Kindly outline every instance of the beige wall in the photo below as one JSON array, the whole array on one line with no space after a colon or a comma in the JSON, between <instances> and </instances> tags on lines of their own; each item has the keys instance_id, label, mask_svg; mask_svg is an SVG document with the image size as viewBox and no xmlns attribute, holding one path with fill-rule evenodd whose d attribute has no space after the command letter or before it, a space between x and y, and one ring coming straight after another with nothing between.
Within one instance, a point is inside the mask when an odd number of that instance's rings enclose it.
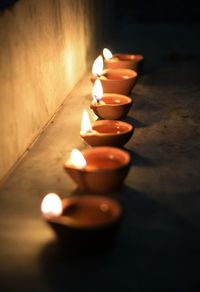
<instances>
[{"instance_id":1,"label":"beige wall","mask_svg":"<svg viewBox=\"0 0 200 292\"><path fill-rule=\"evenodd\" d=\"M86 70L88 63L94 56L96 42L95 41L95 35L97 34L99 25L95 26L95 22L100 22L101 16L101 3L99 1L85 0L19 0L11 7L1 12L0 19L0 137L0 179L4 177L30 144L38 135L71 90L77 82L83 75ZM98 5L98 12L95 17L95 5Z\"/></svg>"}]
</instances>

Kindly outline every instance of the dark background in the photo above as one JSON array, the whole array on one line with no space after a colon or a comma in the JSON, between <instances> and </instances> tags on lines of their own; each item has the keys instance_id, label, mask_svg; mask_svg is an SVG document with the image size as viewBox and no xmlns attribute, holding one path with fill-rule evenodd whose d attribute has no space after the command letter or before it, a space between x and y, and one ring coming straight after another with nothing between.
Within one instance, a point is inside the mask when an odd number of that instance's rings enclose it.
<instances>
[{"instance_id":1,"label":"dark background","mask_svg":"<svg viewBox=\"0 0 200 292\"><path fill-rule=\"evenodd\" d=\"M119 0L115 0L115 7L117 15L116 19L120 18L125 15L129 17L134 21L172 21L176 20L181 21L187 21L191 22L195 21L200 22L200 5L199 1L191 0L192 1L170 0L163 1L155 0L141 0L143 1L135 0L125 0L123 1ZM0 9L5 9L14 4L17 0L0 0ZM113 21L112 17L110 21Z\"/></svg>"},{"instance_id":2,"label":"dark background","mask_svg":"<svg viewBox=\"0 0 200 292\"><path fill-rule=\"evenodd\" d=\"M143 1L135 0L136 1L126 0L124 1L116 0L116 5L118 13L118 16L125 14L129 17L134 21L175 21L175 20L187 22L200 21L200 5L199 1L191 0L193 1L169 0L164 1L154 0L149 1L147 0L141 0Z\"/></svg>"}]
</instances>

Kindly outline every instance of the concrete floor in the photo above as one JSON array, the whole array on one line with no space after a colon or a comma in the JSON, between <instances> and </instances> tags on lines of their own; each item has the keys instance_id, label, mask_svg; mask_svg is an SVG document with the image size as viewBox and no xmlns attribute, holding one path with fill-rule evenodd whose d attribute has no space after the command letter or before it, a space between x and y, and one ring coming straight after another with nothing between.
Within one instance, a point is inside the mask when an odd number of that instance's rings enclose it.
<instances>
[{"instance_id":1,"label":"concrete floor","mask_svg":"<svg viewBox=\"0 0 200 292\"><path fill-rule=\"evenodd\" d=\"M199 131L200 115L199 111L200 73L200 44L196 42L200 26L173 24L132 24L127 20L109 44L114 48L142 53L146 56L145 73L139 80L132 93L134 105L127 119L136 126L135 134L126 147L131 152L133 163L129 174L121 191L115 195L123 206L125 214L116 244L112 251L91 257L69 257L61 253L54 240L54 234L41 219L40 210L41 199L46 193L54 191L65 197L77 192L76 187L64 172L62 167L72 148L85 148L84 144L79 137L80 123L82 109L88 107L91 97L91 85L86 75L67 98L61 110L24 159L1 188L0 201L1 208L0 217L0 278L1 291L15 291L22 288L29 291L131 291L199 291L200 233L200 185L199 181L200 163L200 146Z\"/></svg>"}]
</instances>

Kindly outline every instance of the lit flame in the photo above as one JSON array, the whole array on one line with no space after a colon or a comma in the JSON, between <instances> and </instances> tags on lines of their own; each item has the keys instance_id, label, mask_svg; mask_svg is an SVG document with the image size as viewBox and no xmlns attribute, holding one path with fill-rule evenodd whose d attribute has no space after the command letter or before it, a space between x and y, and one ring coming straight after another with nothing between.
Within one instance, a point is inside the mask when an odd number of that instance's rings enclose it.
<instances>
[{"instance_id":1,"label":"lit flame","mask_svg":"<svg viewBox=\"0 0 200 292\"><path fill-rule=\"evenodd\" d=\"M103 88L100 80L98 79L97 79L94 84L92 94L93 99L96 103L97 100L97 102L102 98L103 94Z\"/></svg>"},{"instance_id":2,"label":"lit flame","mask_svg":"<svg viewBox=\"0 0 200 292\"><path fill-rule=\"evenodd\" d=\"M105 48L103 50L103 55L106 60L111 59L113 55L112 53L109 49Z\"/></svg>"},{"instance_id":3,"label":"lit flame","mask_svg":"<svg viewBox=\"0 0 200 292\"><path fill-rule=\"evenodd\" d=\"M41 210L44 215L49 216L57 216L61 215L63 210L62 206L62 202L58 195L54 193L48 193L44 198L41 205Z\"/></svg>"},{"instance_id":4,"label":"lit flame","mask_svg":"<svg viewBox=\"0 0 200 292\"><path fill-rule=\"evenodd\" d=\"M92 128L89 116L87 110L83 110L82 117L81 129L81 133L84 134L91 130L92 130Z\"/></svg>"},{"instance_id":5,"label":"lit flame","mask_svg":"<svg viewBox=\"0 0 200 292\"><path fill-rule=\"evenodd\" d=\"M100 76L102 75L103 71L103 58L100 54L95 60L92 67L92 71L93 75Z\"/></svg>"},{"instance_id":6,"label":"lit flame","mask_svg":"<svg viewBox=\"0 0 200 292\"><path fill-rule=\"evenodd\" d=\"M85 159L82 153L77 149L73 149L71 153L70 160L71 158L71 162L73 165L74 166L81 169L85 167L86 165L87 164Z\"/></svg>"}]
</instances>

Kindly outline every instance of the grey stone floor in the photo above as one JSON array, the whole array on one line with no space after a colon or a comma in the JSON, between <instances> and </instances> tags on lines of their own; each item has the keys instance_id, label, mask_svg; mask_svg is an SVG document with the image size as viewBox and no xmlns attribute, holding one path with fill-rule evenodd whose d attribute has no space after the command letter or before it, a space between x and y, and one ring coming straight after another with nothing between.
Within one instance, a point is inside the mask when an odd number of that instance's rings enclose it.
<instances>
[{"instance_id":1,"label":"grey stone floor","mask_svg":"<svg viewBox=\"0 0 200 292\"><path fill-rule=\"evenodd\" d=\"M124 218L114 249L104 254L93 256L70 257L61 253L54 240L54 234L41 219L40 208L41 198L50 191L56 192L64 197L77 192L76 187L64 172L62 167L72 148L85 148L79 136L81 113L83 108L87 108L90 101L91 85L87 74L66 100L55 119L2 187L0 195L0 284L1 291L16 291L20 289L27 291L131 291L199 291L200 236L200 157L199 153L200 147L199 131L200 115L199 109L200 101L200 45L197 41L200 30L200 25L172 24L134 24L124 20L121 28L108 45L118 51L142 52L145 56L145 74L141 76L132 93L134 104L127 119L136 126L135 134L126 147L131 153L133 160L130 172L121 191L114 195L121 203L124 209Z\"/></svg>"}]
</instances>

